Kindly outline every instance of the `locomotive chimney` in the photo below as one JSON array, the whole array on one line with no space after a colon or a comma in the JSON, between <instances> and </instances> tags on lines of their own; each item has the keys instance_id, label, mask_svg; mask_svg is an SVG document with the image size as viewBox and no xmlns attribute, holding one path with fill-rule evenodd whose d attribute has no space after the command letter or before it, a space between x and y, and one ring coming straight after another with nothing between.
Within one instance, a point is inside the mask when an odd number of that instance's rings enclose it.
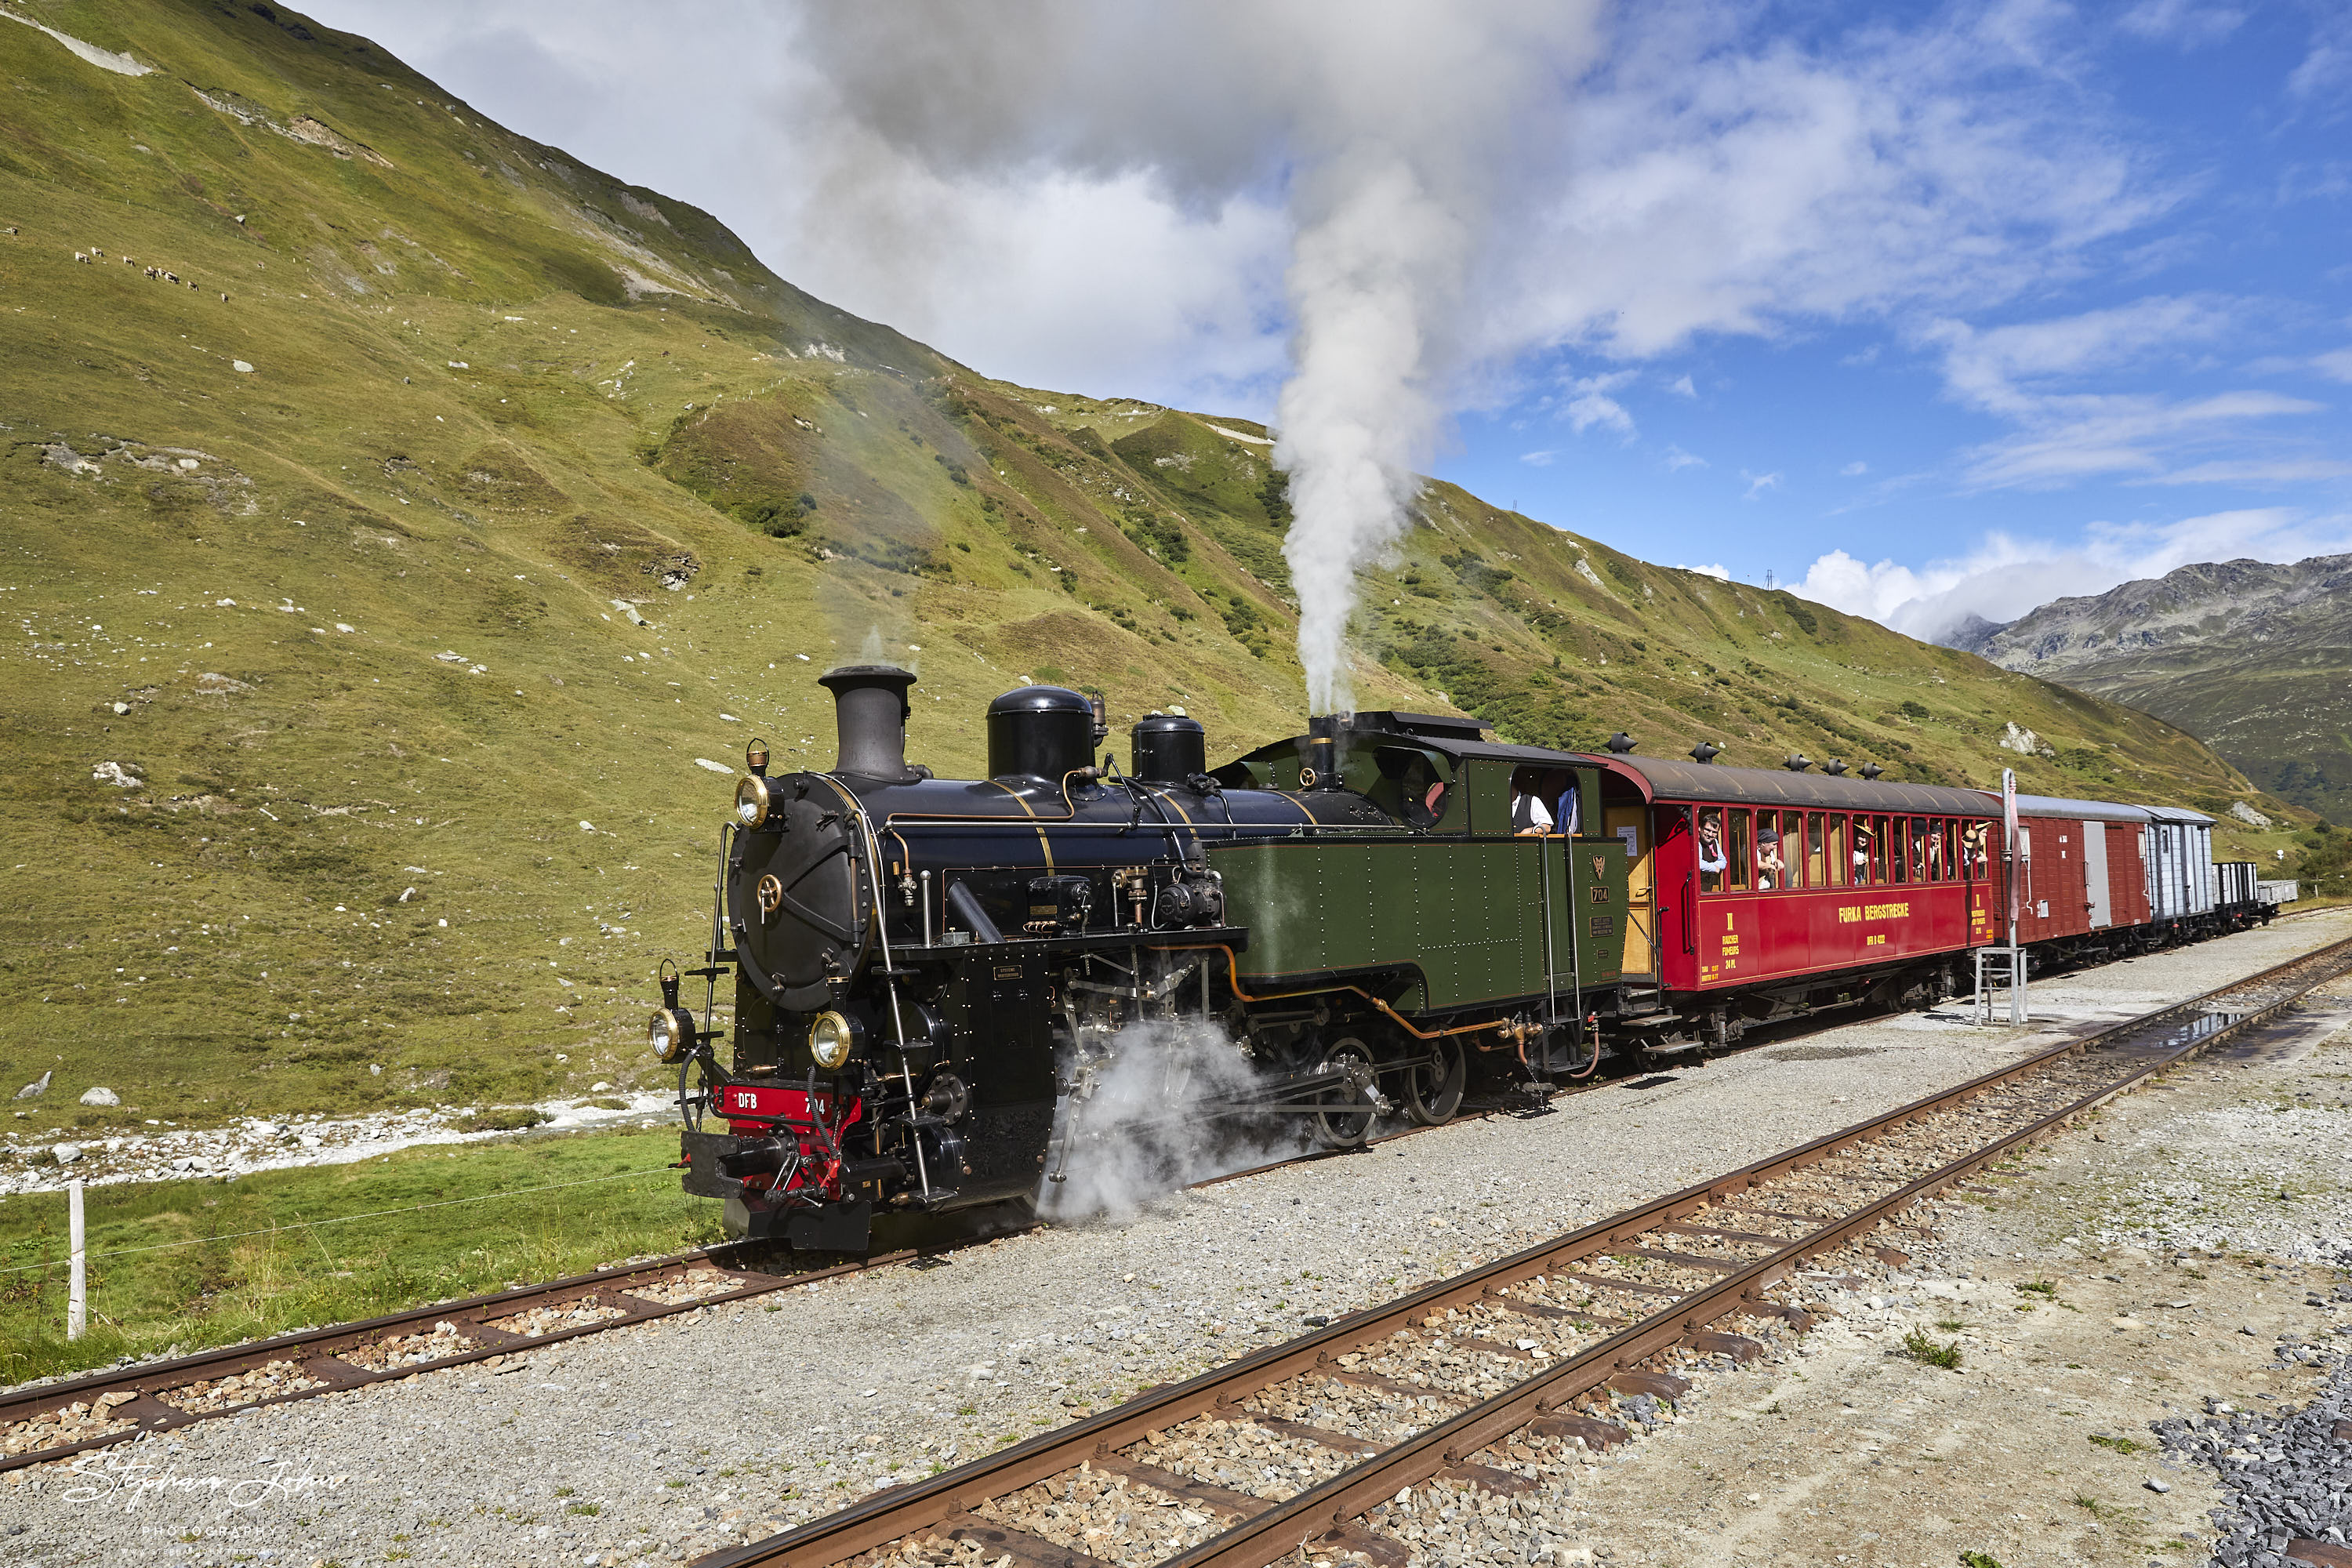
<instances>
[{"instance_id":1,"label":"locomotive chimney","mask_svg":"<svg viewBox=\"0 0 2352 1568\"><path fill-rule=\"evenodd\" d=\"M819 677L819 683L834 692L839 750L834 772L894 784L910 782L919 776L905 759L905 723L910 710L906 695L917 677L898 666L878 664L841 666Z\"/></svg>"},{"instance_id":2,"label":"locomotive chimney","mask_svg":"<svg viewBox=\"0 0 2352 1568\"><path fill-rule=\"evenodd\" d=\"M1347 723L1347 715L1327 714L1309 717L1309 732L1302 764L1301 789L1331 789L1340 787L1339 734Z\"/></svg>"}]
</instances>

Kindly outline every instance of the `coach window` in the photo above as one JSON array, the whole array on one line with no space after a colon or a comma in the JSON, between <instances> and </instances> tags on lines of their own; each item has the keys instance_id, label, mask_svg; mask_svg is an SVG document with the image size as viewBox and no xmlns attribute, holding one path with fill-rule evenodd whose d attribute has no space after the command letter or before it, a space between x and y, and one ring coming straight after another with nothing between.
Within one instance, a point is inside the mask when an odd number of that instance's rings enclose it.
<instances>
[{"instance_id":1,"label":"coach window","mask_svg":"<svg viewBox=\"0 0 2352 1568\"><path fill-rule=\"evenodd\" d=\"M1987 879L1989 868L1989 824L1979 821L1969 824L1963 831L1961 837L1966 873L1971 880L1981 881Z\"/></svg>"},{"instance_id":2,"label":"coach window","mask_svg":"<svg viewBox=\"0 0 2352 1568\"><path fill-rule=\"evenodd\" d=\"M1722 809L1716 807L1704 807L1698 814L1697 846L1701 891L1707 893L1722 891L1727 865Z\"/></svg>"},{"instance_id":3,"label":"coach window","mask_svg":"<svg viewBox=\"0 0 2352 1568\"><path fill-rule=\"evenodd\" d=\"M1730 837L1727 859L1727 890L1743 891L1749 888L1752 856L1751 814L1747 809L1733 809L1727 813Z\"/></svg>"},{"instance_id":4,"label":"coach window","mask_svg":"<svg viewBox=\"0 0 2352 1568\"><path fill-rule=\"evenodd\" d=\"M1806 817L1806 885L1812 887L1828 886L1826 858L1826 825L1823 814L1812 813Z\"/></svg>"},{"instance_id":5,"label":"coach window","mask_svg":"<svg viewBox=\"0 0 2352 1568\"><path fill-rule=\"evenodd\" d=\"M1786 885L1786 861L1780 830L1780 813L1763 811L1756 814L1756 887L1758 890L1775 890Z\"/></svg>"},{"instance_id":6,"label":"coach window","mask_svg":"<svg viewBox=\"0 0 2352 1568\"><path fill-rule=\"evenodd\" d=\"M1910 819L1898 816L1890 819L1891 838L1887 846L1890 879L1897 884L1910 880L1909 868L1914 849Z\"/></svg>"},{"instance_id":7,"label":"coach window","mask_svg":"<svg viewBox=\"0 0 2352 1568\"><path fill-rule=\"evenodd\" d=\"M1888 818L1883 816L1874 816L1870 819L1871 828L1869 850L1870 878L1873 884L1883 884L1888 881L1888 858L1890 844Z\"/></svg>"},{"instance_id":8,"label":"coach window","mask_svg":"<svg viewBox=\"0 0 2352 1568\"><path fill-rule=\"evenodd\" d=\"M1827 818L1826 834L1825 864L1828 874L1827 885L1844 886L1849 881L1851 868L1848 858L1847 818L1842 814L1832 814Z\"/></svg>"},{"instance_id":9,"label":"coach window","mask_svg":"<svg viewBox=\"0 0 2352 1568\"><path fill-rule=\"evenodd\" d=\"M1953 880L1958 875L1957 844L1954 822L1947 818L1937 824L1934 847L1937 879L1943 880Z\"/></svg>"}]
</instances>

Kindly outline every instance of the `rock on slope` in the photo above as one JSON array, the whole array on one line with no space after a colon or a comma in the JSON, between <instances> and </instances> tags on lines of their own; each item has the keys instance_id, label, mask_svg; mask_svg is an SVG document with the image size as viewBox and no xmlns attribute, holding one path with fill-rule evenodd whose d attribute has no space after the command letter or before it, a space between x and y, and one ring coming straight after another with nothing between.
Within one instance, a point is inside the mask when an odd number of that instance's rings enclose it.
<instances>
[{"instance_id":1,"label":"rock on slope","mask_svg":"<svg viewBox=\"0 0 2352 1568\"><path fill-rule=\"evenodd\" d=\"M2183 566L2158 580L2134 580L2096 597L2060 598L1998 629L1979 627L1968 644L1995 662L2144 710L2199 735L2266 790L2342 822L2352 822L2352 553L2278 564L2245 560Z\"/></svg>"}]
</instances>

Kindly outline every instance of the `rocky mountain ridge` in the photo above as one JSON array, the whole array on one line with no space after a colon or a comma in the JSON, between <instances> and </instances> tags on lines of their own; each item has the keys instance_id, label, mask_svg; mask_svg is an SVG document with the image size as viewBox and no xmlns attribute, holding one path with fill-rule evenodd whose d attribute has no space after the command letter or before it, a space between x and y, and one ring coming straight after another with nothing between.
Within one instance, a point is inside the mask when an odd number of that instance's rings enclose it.
<instances>
[{"instance_id":1,"label":"rocky mountain ridge","mask_svg":"<svg viewBox=\"0 0 2352 1568\"><path fill-rule=\"evenodd\" d=\"M2001 665L2141 709L2196 733L2271 792L2339 821L2352 821L2352 554L2335 554L2283 564L2245 559L2185 565L2158 579L2135 579L2101 595L2058 599L2003 626L1975 621L1946 639Z\"/></svg>"}]
</instances>

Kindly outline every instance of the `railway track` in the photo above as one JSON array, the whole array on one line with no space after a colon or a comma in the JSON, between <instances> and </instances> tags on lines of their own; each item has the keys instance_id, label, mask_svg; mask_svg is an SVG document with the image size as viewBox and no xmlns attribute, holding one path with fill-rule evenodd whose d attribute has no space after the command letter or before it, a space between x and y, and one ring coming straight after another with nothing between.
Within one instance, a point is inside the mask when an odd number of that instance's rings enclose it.
<instances>
[{"instance_id":1,"label":"railway track","mask_svg":"<svg viewBox=\"0 0 2352 1568\"><path fill-rule=\"evenodd\" d=\"M916 1260L953 1246L889 1252L824 1268L777 1274L746 1265L754 1249L740 1243L0 1394L0 1474L245 1411L478 1363L493 1373L522 1365L520 1352L652 1320ZM1213 1408L1297 1376L1290 1352L1306 1346L1316 1366L1355 1352L1350 1347L1396 1331L1379 1324L1459 1309L1461 1300L1483 1303L1476 1316L1544 1327L1532 1343L1496 1351L1493 1332L1477 1330L1473 1352L1524 1366L1584 1353L1552 1342L1570 1324L1570 1332L1639 1329L1659 1314L1692 1316L1713 1303L1706 1292L1684 1289L1688 1270L1743 1282L1740 1302L1715 1309L1716 1317L1768 1308L1759 1306L1748 1254L1766 1245L1807 1257L1836 1244L1824 1238L1829 1216L1756 1210L1720 1226L1675 1225L1699 1210L1717 1206L1696 1188L1364 1314L1067 1429L1086 1450L1081 1458L1116 1469L1122 1444L1100 1434L1121 1430L1127 1413L1160 1410L1160 1402L1178 1398L1171 1408L1192 1409L1186 1390L1213 1384ZM2339 944L2073 1043L1709 1185L1761 1184L1763 1173L1824 1163L1836 1152L1882 1136L1881 1128L1927 1110L1970 1100L2023 1075L2053 1072L2060 1063L2089 1053L2124 1051L2123 1038L2209 1014L2228 1000L2245 1005L2232 1026L2213 1027L2182 1048L2205 1047L2268 1015L2352 962L2352 942ZM1512 1282L1547 1274L1515 1266L1574 1254L1605 1256L1588 1245L1595 1234L1629 1237L1664 1224L1687 1249L1696 1241L1706 1256L1654 1248L1629 1254L1654 1276L1616 1282L1590 1274L1570 1274L1565 1296L1502 1300ZM1414 1402L1463 1403L1462 1398L1372 1373L1339 1383L1379 1396L1392 1384L1412 1388ZM791 1545L782 1556L754 1555L713 1560L733 1562L834 1563L868 1549L859 1547L835 1558ZM1613 1374L1622 1391L1674 1393L1675 1379L1622 1370ZM940 1483L1046 1448L1060 1434L937 1478ZM1238 1519L1245 1494L1209 1489L1213 1518ZM855 1519L877 1500L774 1540L785 1543ZM995 1481L964 1479L957 1495L991 1496ZM1656 1354L1654 1348L1610 1353L1626 1364ZM1331 1453L1371 1451L1373 1439L1356 1439ZM1547 1413L1591 1390L1551 1397ZM1578 1429L1589 1442L1615 1440L1599 1430ZM1066 1552L1053 1564L1087 1568ZM1021 1568L1045 1568L1011 1549ZM1321 1437L1290 1435L1295 1443L1317 1445ZM2150 1071L2182 1053L2150 1058ZM1016 1471L1027 1476L1032 1461L1020 1458ZM902 1535L936 1522L918 1520ZM1192 1415L1160 1415L1163 1426Z\"/></svg>"},{"instance_id":2,"label":"railway track","mask_svg":"<svg viewBox=\"0 0 2352 1568\"><path fill-rule=\"evenodd\" d=\"M1801 1332L1811 1320L1797 1301L1806 1263L1892 1230L1881 1257L1896 1263L1904 1212L2163 1070L2274 1017L2312 987L2352 969L2350 941L2059 1047L1855 1126L1508 1257L928 1479L887 1490L790 1531L698 1559L695 1568L1261 1568L1295 1552L1407 1568L1423 1509L1452 1506L1464 1488L1504 1499L1532 1491L1584 1449L1628 1440L1618 1401L1674 1400L1689 1387L1673 1368L1694 1358L1754 1359L1765 1347L1722 1326L1741 1316Z\"/></svg>"},{"instance_id":3,"label":"railway track","mask_svg":"<svg viewBox=\"0 0 2352 1568\"><path fill-rule=\"evenodd\" d=\"M487 1363L491 1373L521 1367L516 1353L586 1335L917 1258L911 1250L782 1276L731 1262L739 1248L720 1247L379 1317L15 1391L0 1397L0 1473L243 1412L456 1366Z\"/></svg>"}]
</instances>

